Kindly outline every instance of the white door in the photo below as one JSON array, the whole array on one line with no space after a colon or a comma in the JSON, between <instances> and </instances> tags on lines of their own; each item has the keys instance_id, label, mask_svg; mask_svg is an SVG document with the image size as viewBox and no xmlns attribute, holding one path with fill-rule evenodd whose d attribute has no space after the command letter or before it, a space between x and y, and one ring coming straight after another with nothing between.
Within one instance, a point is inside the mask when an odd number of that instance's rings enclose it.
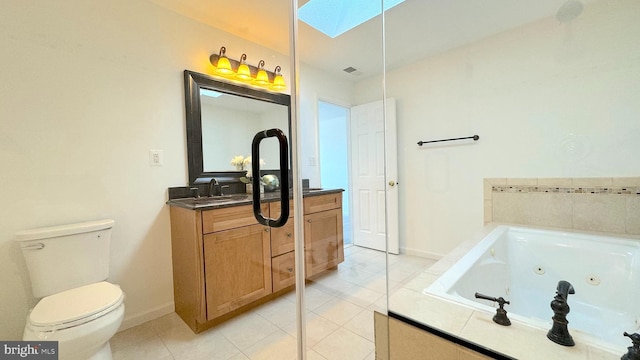
<instances>
[{"instance_id":1,"label":"white door","mask_svg":"<svg viewBox=\"0 0 640 360\"><path fill-rule=\"evenodd\" d=\"M355 245L381 250L396 254L399 252L398 235L398 201L397 178L397 153L395 99L388 99L384 105L382 101L356 106L351 108L350 136L352 193L352 222ZM386 105L386 120L383 114Z\"/></svg>"}]
</instances>

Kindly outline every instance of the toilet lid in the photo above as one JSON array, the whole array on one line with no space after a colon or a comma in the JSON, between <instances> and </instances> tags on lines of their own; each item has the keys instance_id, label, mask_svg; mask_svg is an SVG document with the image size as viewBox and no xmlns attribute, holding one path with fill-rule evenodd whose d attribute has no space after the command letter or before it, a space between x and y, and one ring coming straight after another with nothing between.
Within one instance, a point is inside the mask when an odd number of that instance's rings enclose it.
<instances>
[{"instance_id":1,"label":"toilet lid","mask_svg":"<svg viewBox=\"0 0 640 360\"><path fill-rule=\"evenodd\" d=\"M49 326L77 321L81 319L90 317L123 302L123 293L119 286L106 282L100 282L72 289L43 298L32 311L29 318L31 324L37 326Z\"/></svg>"}]
</instances>

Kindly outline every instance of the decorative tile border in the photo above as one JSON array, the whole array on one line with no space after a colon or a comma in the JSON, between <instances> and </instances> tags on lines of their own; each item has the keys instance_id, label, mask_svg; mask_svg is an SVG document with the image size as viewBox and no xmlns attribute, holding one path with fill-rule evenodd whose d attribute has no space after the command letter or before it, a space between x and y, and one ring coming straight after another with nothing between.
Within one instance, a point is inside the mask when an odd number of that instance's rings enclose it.
<instances>
[{"instance_id":1,"label":"decorative tile border","mask_svg":"<svg viewBox=\"0 0 640 360\"><path fill-rule=\"evenodd\" d=\"M492 185L491 190L494 192L519 193L563 193L582 194L580 193L589 194L629 194L640 195L640 187L567 187L539 186L528 186L524 185L520 186L516 185Z\"/></svg>"},{"instance_id":2,"label":"decorative tile border","mask_svg":"<svg viewBox=\"0 0 640 360\"><path fill-rule=\"evenodd\" d=\"M617 178L484 178L484 224L496 221L530 225L547 226L583 230L626 234L635 236L640 234L640 177L621 177Z\"/></svg>"}]
</instances>

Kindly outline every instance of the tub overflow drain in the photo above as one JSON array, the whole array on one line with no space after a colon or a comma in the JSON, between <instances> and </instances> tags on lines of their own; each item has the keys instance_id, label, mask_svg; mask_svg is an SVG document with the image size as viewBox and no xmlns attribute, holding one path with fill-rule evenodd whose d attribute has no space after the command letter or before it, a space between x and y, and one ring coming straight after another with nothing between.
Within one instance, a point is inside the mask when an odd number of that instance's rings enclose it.
<instances>
[{"instance_id":1,"label":"tub overflow drain","mask_svg":"<svg viewBox=\"0 0 640 360\"><path fill-rule=\"evenodd\" d=\"M535 267L534 268L534 272L539 275L543 275L545 273L545 269L543 267L539 266Z\"/></svg>"},{"instance_id":2,"label":"tub overflow drain","mask_svg":"<svg viewBox=\"0 0 640 360\"><path fill-rule=\"evenodd\" d=\"M599 285L600 283L600 279L598 276L594 275L588 275L586 279L586 282L591 285Z\"/></svg>"}]
</instances>

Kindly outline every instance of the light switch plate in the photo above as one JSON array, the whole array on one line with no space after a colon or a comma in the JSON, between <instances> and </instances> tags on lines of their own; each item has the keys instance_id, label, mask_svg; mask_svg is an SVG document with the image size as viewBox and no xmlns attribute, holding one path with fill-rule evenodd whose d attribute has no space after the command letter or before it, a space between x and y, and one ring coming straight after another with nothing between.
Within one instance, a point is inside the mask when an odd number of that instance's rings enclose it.
<instances>
[{"instance_id":1,"label":"light switch plate","mask_svg":"<svg viewBox=\"0 0 640 360\"><path fill-rule=\"evenodd\" d=\"M149 151L149 161L151 166L163 166L164 161L163 160L163 151L161 150L155 150L153 149Z\"/></svg>"}]
</instances>

